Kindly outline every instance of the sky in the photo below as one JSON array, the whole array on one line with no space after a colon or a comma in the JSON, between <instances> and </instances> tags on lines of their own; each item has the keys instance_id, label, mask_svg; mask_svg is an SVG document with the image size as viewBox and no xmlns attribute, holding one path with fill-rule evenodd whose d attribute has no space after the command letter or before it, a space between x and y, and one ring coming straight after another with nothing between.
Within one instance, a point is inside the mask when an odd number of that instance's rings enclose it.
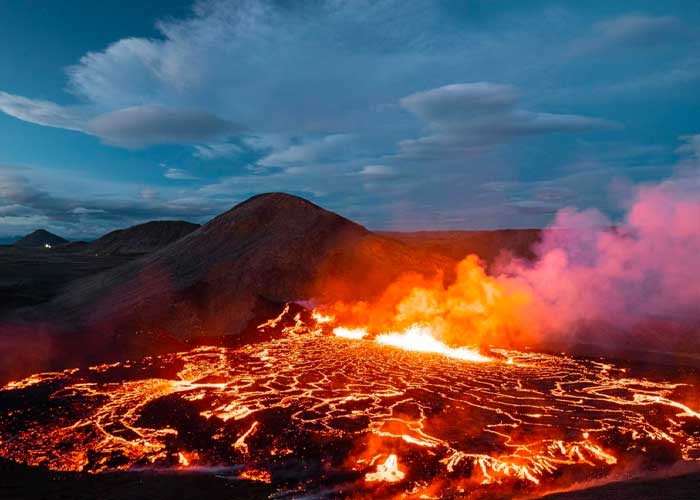
<instances>
[{"instance_id":1,"label":"sky","mask_svg":"<svg viewBox=\"0 0 700 500\"><path fill-rule=\"evenodd\" d=\"M92 238L114 229L156 219L182 219L202 223L258 192L282 191L297 194L374 229L401 230L544 227L562 207L597 208L613 218L622 214L635 186L662 180L700 166L700 13L696 0L667 2L632 0L625 2L352 0L263 1L253 0L52 2L0 0L0 220L0 238L24 234L41 226L68 238Z\"/></svg>"}]
</instances>

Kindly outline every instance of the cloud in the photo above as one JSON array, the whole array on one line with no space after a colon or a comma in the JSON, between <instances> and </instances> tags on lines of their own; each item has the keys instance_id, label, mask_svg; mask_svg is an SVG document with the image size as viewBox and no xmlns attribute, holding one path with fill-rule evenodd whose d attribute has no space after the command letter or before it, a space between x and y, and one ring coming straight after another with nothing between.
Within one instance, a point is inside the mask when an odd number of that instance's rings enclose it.
<instances>
[{"instance_id":1,"label":"cloud","mask_svg":"<svg viewBox=\"0 0 700 500\"><path fill-rule=\"evenodd\" d=\"M49 101L41 100L34 100L24 97L0 91L0 111L21 120L45 126L61 128L78 131L83 131L84 116L82 112L75 108L65 107Z\"/></svg>"},{"instance_id":2,"label":"cloud","mask_svg":"<svg viewBox=\"0 0 700 500\"><path fill-rule=\"evenodd\" d=\"M594 24L591 33L587 36L574 41L570 49L570 55L580 55L613 48L649 48L661 46L689 39L693 34L681 20L673 16L654 16L637 13L630 13L600 21Z\"/></svg>"},{"instance_id":3,"label":"cloud","mask_svg":"<svg viewBox=\"0 0 700 500\"><path fill-rule=\"evenodd\" d=\"M202 159L210 160L220 158L231 158L236 156L244 150L236 144L223 142L216 143L200 144L194 146L196 151L195 156Z\"/></svg>"},{"instance_id":4,"label":"cloud","mask_svg":"<svg viewBox=\"0 0 700 500\"><path fill-rule=\"evenodd\" d=\"M400 156L426 158L458 153L478 152L496 144L500 144L521 136L557 133L572 133L613 128L618 124L603 119L571 114L558 114L528 111L519 107L520 93L514 86L488 82L475 82L448 85L412 94L400 100L401 106L427 123L428 135L416 139L404 140L399 143Z\"/></svg>"},{"instance_id":5,"label":"cloud","mask_svg":"<svg viewBox=\"0 0 700 500\"><path fill-rule=\"evenodd\" d=\"M16 204L0 205L0 217L21 216L25 214L26 210L24 206L19 204L14 203Z\"/></svg>"},{"instance_id":6,"label":"cloud","mask_svg":"<svg viewBox=\"0 0 700 500\"><path fill-rule=\"evenodd\" d=\"M66 96L53 102L0 93L0 111L33 123L82 131L118 147L137 148L158 144L182 144L200 160L213 160L199 169L164 168L155 186L145 186L136 169L145 162L133 162L134 184L114 194L107 180L92 192L109 193L113 200L84 199L62 187L32 180L36 200L107 212L81 215L87 222L110 217L120 225L136 218L135 211L159 213L192 205L194 217L257 192L280 189L312 197L318 202L378 227L417 222L423 227L481 227L547 223L546 214L519 216L536 205L543 212L558 200L539 200L535 189L482 193L479 186L488 181L560 178L560 168L583 157L598 157L610 149L600 141L639 142L629 136L647 125L639 122L638 109L663 119L671 137L685 132L673 111L647 107L649 94L636 93L640 106L608 107L603 87L630 80L653 69L662 79L695 82L692 44L667 44L662 58L627 64L628 52L603 53L587 60L566 57L572 40L580 33L627 46L652 42L649 33L674 38L663 23L620 22L593 26L597 12L582 8L553 6L527 13L521 8L499 8L477 16L470 8L457 15L452 6L426 0L280 2L273 0L198 0L185 16L158 21L153 38L124 38L85 54L67 70ZM614 137L593 134L585 152L577 133L612 128L612 122L591 117L601 109L636 126ZM181 151L170 147L134 156L153 164L163 159L183 167ZM572 187L584 198L600 191L600 184L616 173L612 169L594 181ZM66 215L33 204L33 208L58 219ZM134 198L136 206L104 206ZM192 176L198 176L197 182L167 182ZM95 164L96 177L111 178ZM571 84L579 85L577 93L565 93ZM113 161L122 161L123 155L112 151ZM639 83L642 91L660 87ZM624 160L615 159L623 176ZM628 164L641 160L626 155ZM690 16L681 24L694 25Z\"/></svg>"},{"instance_id":7,"label":"cloud","mask_svg":"<svg viewBox=\"0 0 700 500\"><path fill-rule=\"evenodd\" d=\"M188 109L169 108L160 106L135 106L100 115L88 122L86 130L109 144L132 148L155 144L178 143L190 144L216 140L243 131L242 127L203 111Z\"/></svg>"},{"instance_id":8,"label":"cloud","mask_svg":"<svg viewBox=\"0 0 700 500\"><path fill-rule=\"evenodd\" d=\"M189 16L157 22L158 36L151 38L123 38L100 50L87 53L68 69L67 89L89 115L76 121L56 118L49 121L17 113L12 115L39 124L66 125L98 136L110 144L129 147L159 143L182 143L194 145L197 157L209 159L235 156L239 151L217 136L230 132L225 124L244 124L251 135L284 135L292 149L262 161L285 164L312 152L317 138L351 135L372 144L372 150L381 145L390 150L402 132L400 110L389 104L432 80L431 71L437 66L459 74L453 59L469 60L478 67L481 60L492 59L467 41L460 27L447 22L450 16L431 2L383 0L376 2L338 2L334 0L288 5L273 1L204 0L196 3ZM193 110L210 115L202 119L211 134L196 134L182 125L170 127L165 112L155 113L154 107L170 110ZM59 104L29 100L34 104L51 110L60 117L73 109ZM130 128L123 117L135 118L137 122ZM426 43L426 30L432 34Z\"/></svg>"},{"instance_id":9,"label":"cloud","mask_svg":"<svg viewBox=\"0 0 700 500\"><path fill-rule=\"evenodd\" d=\"M687 157L691 161L695 162L698 167L700 167L700 134L689 134L678 137L682 144L676 149L676 152Z\"/></svg>"},{"instance_id":10,"label":"cloud","mask_svg":"<svg viewBox=\"0 0 700 500\"><path fill-rule=\"evenodd\" d=\"M125 38L111 44L102 52L89 52L80 58L79 63L68 68L69 88L73 94L91 103L108 104L115 109L134 106L146 100L153 101L156 97L155 90L169 85L170 77L181 76L168 71L169 64L164 56L168 48L165 40L134 38ZM170 58L177 57L177 53L172 53Z\"/></svg>"},{"instance_id":11,"label":"cloud","mask_svg":"<svg viewBox=\"0 0 700 500\"><path fill-rule=\"evenodd\" d=\"M394 167L385 165L367 165L362 168L359 173L363 176L369 178L389 178L394 177L398 174Z\"/></svg>"},{"instance_id":12,"label":"cloud","mask_svg":"<svg viewBox=\"0 0 700 500\"><path fill-rule=\"evenodd\" d=\"M98 137L108 144L130 148L138 148L158 144L190 144L205 143L220 140L243 131L244 127L218 117L205 111L194 109L146 105L124 108L96 115L93 107L69 107L43 100L34 100L0 91L0 111L21 120L40 125L77 131Z\"/></svg>"},{"instance_id":13,"label":"cloud","mask_svg":"<svg viewBox=\"0 0 700 500\"><path fill-rule=\"evenodd\" d=\"M655 92L662 91L661 95L666 98L668 89L686 86L692 91L700 80L700 60L693 58L688 60L674 61L661 67L657 67L651 72L612 84L604 86L601 90L622 97L638 98L640 92Z\"/></svg>"},{"instance_id":14,"label":"cloud","mask_svg":"<svg viewBox=\"0 0 700 500\"><path fill-rule=\"evenodd\" d=\"M175 168L168 168L164 174L164 177L174 180L195 180L199 178L195 176L183 169Z\"/></svg>"},{"instance_id":15,"label":"cloud","mask_svg":"<svg viewBox=\"0 0 700 500\"><path fill-rule=\"evenodd\" d=\"M684 26L680 20L673 16L652 16L640 14L627 14L611 19L602 21L594 25L594 29L609 40L613 40L619 43L641 45L655 44L682 36Z\"/></svg>"},{"instance_id":16,"label":"cloud","mask_svg":"<svg viewBox=\"0 0 700 500\"><path fill-rule=\"evenodd\" d=\"M281 167L295 165L300 165L322 161L332 161L343 157L353 140L353 136L346 134L333 134L318 139L308 140L299 144L294 144L278 151L273 152L257 162L258 165L266 167Z\"/></svg>"}]
</instances>

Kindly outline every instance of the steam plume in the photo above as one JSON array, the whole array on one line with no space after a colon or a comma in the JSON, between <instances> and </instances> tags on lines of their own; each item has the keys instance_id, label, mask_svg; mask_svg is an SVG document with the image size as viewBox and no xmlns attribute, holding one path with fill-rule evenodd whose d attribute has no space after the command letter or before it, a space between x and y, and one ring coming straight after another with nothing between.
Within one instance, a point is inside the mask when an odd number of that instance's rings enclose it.
<instances>
[{"instance_id":1,"label":"steam plume","mask_svg":"<svg viewBox=\"0 0 700 500\"><path fill-rule=\"evenodd\" d=\"M542 242L536 249L537 259L532 263L513 261L503 269L507 276L500 279L514 282L529 289L533 299L529 311L546 329L560 331L569 329L582 321L601 321L621 329L629 329L648 321L661 320L687 324L697 322L700 316L700 195L692 178L638 188L622 224L616 227L597 210L580 211L565 209L558 213L552 226L544 231Z\"/></svg>"}]
</instances>

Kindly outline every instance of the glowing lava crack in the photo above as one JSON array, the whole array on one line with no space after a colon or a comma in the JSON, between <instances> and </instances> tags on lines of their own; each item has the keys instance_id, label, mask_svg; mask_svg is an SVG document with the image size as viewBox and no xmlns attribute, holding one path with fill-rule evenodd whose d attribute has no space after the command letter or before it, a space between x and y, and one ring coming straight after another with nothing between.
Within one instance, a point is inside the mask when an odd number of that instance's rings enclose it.
<instances>
[{"instance_id":1,"label":"glowing lava crack","mask_svg":"<svg viewBox=\"0 0 700 500\"><path fill-rule=\"evenodd\" d=\"M241 477L309 490L351 482L358 492L388 488L393 494L448 496L470 491L486 495L516 487L533 489L560 486L566 470L568 481L605 475L628 463L646 461L650 466L700 458L700 415L688 405L694 387L636 377L610 365L570 357L497 350L470 363L473 351L440 352L443 347L432 345L418 353L394 348L395 337L366 341L321 333L318 327L306 328L298 323L286 336L241 348L206 347L160 357L35 376L7 384L0 392L0 454L14 460L61 470L99 471L140 467L240 466ZM425 332L415 329L415 341Z\"/></svg>"}]
</instances>

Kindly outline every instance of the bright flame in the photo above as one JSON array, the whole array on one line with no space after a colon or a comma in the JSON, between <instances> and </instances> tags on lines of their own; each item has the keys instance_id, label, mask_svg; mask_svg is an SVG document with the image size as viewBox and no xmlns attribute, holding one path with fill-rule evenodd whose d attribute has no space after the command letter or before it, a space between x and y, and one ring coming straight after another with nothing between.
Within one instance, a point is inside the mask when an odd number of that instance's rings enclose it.
<instances>
[{"instance_id":1,"label":"bright flame","mask_svg":"<svg viewBox=\"0 0 700 500\"><path fill-rule=\"evenodd\" d=\"M510 345L513 337L529 333L524 326L522 310L532 300L527 292L512 281L500 279L487 275L477 256L470 255L457 265L455 283L445 287L441 275L431 281L415 275L404 276L389 286L377 300L372 302L336 303L322 312L314 311L314 318L337 324L333 331L336 336L358 339L376 335L375 340L380 343L413 351L436 353L455 358L471 361L490 361L488 357L481 354L473 346L501 344Z\"/></svg>"},{"instance_id":2,"label":"bright flame","mask_svg":"<svg viewBox=\"0 0 700 500\"><path fill-rule=\"evenodd\" d=\"M334 335L341 337L352 339L361 339L368 335L367 329L361 328L356 328L336 327L333 331Z\"/></svg>"},{"instance_id":3,"label":"bright flame","mask_svg":"<svg viewBox=\"0 0 700 500\"><path fill-rule=\"evenodd\" d=\"M199 454L195 451L191 452L187 452L181 451L183 452L178 452L178 462L179 466L184 468L189 467L192 463L197 461L199 458Z\"/></svg>"},{"instance_id":4,"label":"bright flame","mask_svg":"<svg viewBox=\"0 0 700 500\"><path fill-rule=\"evenodd\" d=\"M377 466L376 472L368 473L365 476L365 481L370 482L398 482L404 479L405 475L398 467L398 457L394 454L390 454L386 461Z\"/></svg>"},{"instance_id":5,"label":"bright flame","mask_svg":"<svg viewBox=\"0 0 700 500\"><path fill-rule=\"evenodd\" d=\"M332 322L335 318L331 315L326 315L321 313L317 311L313 311L312 314L313 319L315 320L317 324L327 324Z\"/></svg>"},{"instance_id":6,"label":"bright flame","mask_svg":"<svg viewBox=\"0 0 700 500\"><path fill-rule=\"evenodd\" d=\"M450 347L436 339L432 336L430 327L425 325L414 324L404 331L399 333L395 332L378 335L375 340L381 344L388 345L411 351L441 354L445 356L475 362L487 362L493 359L483 355L477 350L464 347L456 348Z\"/></svg>"}]
</instances>

